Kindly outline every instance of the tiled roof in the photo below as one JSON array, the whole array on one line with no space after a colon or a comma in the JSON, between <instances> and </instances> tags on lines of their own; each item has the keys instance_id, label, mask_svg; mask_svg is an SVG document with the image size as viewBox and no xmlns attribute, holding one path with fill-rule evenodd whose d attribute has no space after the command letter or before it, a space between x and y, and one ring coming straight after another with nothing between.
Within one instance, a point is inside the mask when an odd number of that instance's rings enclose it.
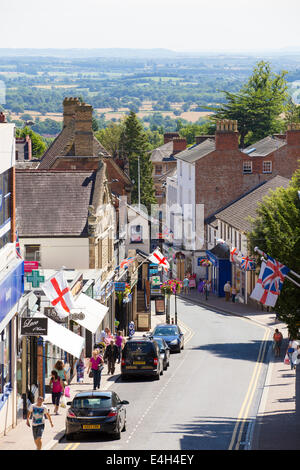
<instances>
[{"instance_id":1,"label":"tiled roof","mask_svg":"<svg viewBox=\"0 0 300 470\"><path fill-rule=\"evenodd\" d=\"M38 169L32 170L20 170L16 169L16 204L17 216L16 221L20 237L31 237L74 236L74 237L87 235L87 225L88 207L91 203L93 197L96 175L96 171L82 171L42 170Z\"/></svg>"},{"instance_id":2,"label":"tiled roof","mask_svg":"<svg viewBox=\"0 0 300 470\"><path fill-rule=\"evenodd\" d=\"M173 141L170 141L153 150L151 154L150 160L153 162L161 162L170 159L173 153Z\"/></svg>"},{"instance_id":3,"label":"tiled roof","mask_svg":"<svg viewBox=\"0 0 300 470\"><path fill-rule=\"evenodd\" d=\"M189 163L192 163L203 157L207 155L215 150L215 140L213 139L206 139L205 141L200 144L196 145L193 146L179 153L174 158L179 159Z\"/></svg>"},{"instance_id":4,"label":"tiled roof","mask_svg":"<svg viewBox=\"0 0 300 470\"><path fill-rule=\"evenodd\" d=\"M282 139L271 136L269 136L265 138L244 149L242 153L245 153L251 157L262 157L266 156L280 148L285 145L286 145L286 141L282 140Z\"/></svg>"},{"instance_id":5,"label":"tiled roof","mask_svg":"<svg viewBox=\"0 0 300 470\"><path fill-rule=\"evenodd\" d=\"M256 218L257 214L256 212L258 203L261 202L264 196L268 195L270 190L274 190L279 187L283 187L286 188L289 184L290 180L278 175L253 190L240 198L224 209L216 213L215 217L239 230L243 232L248 232L252 230L251 224L247 217Z\"/></svg>"}]
</instances>

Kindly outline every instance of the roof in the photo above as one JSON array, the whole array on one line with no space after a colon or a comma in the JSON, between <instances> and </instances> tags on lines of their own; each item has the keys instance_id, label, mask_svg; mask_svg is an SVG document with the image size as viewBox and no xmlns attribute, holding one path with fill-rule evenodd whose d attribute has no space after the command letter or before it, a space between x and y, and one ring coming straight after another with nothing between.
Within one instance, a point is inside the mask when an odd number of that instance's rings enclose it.
<instances>
[{"instance_id":1,"label":"roof","mask_svg":"<svg viewBox=\"0 0 300 470\"><path fill-rule=\"evenodd\" d=\"M81 236L87 236L87 227L88 207L92 202L94 191L97 171L57 170L24 170L16 169L16 197L17 219L18 232L20 237L37 237L70 236L74 237Z\"/></svg>"},{"instance_id":2,"label":"roof","mask_svg":"<svg viewBox=\"0 0 300 470\"><path fill-rule=\"evenodd\" d=\"M66 126L61 131L44 154L41 160L39 167L41 169L47 169L51 168L53 164L57 157L64 156L74 156L74 148L73 150L75 135L75 121L76 120L72 121ZM110 156L106 150L96 138L94 135L93 148L93 156L98 157L99 152L102 152L104 156Z\"/></svg>"},{"instance_id":3,"label":"roof","mask_svg":"<svg viewBox=\"0 0 300 470\"><path fill-rule=\"evenodd\" d=\"M170 141L153 150L151 154L150 160L153 162L160 162L164 161L169 160L173 153L173 141Z\"/></svg>"},{"instance_id":4,"label":"roof","mask_svg":"<svg viewBox=\"0 0 300 470\"><path fill-rule=\"evenodd\" d=\"M199 159L207 155L215 150L215 140L213 139L206 139L205 141L197 145L195 145L179 153L174 157L177 159L182 160L189 163L193 163Z\"/></svg>"},{"instance_id":5,"label":"roof","mask_svg":"<svg viewBox=\"0 0 300 470\"><path fill-rule=\"evenodd\" d=\"M267 196L270 190L274 190L280 187L286 188L289 184L290 180L278 175L257 187L228 206L224 209L216 213L215 217L243 232L249 232L252 228L252 224L248 219L249 217L256 218L257 214L258 203L260 203L265 196Z\"/></svg>"},{"instance_id":6,"label":"roof","mask_svg":"<svg viewBox=\"0 0 300 470\"><path fill-rule=\"evenodd\" d=\"M282 146L286 145L286 141L283 140L279 138L273 136L269 136L265 138L244 149L242 152L247 154L251 157L262 157L266 156L282 147Z\"/></svg>"}]
</instances>

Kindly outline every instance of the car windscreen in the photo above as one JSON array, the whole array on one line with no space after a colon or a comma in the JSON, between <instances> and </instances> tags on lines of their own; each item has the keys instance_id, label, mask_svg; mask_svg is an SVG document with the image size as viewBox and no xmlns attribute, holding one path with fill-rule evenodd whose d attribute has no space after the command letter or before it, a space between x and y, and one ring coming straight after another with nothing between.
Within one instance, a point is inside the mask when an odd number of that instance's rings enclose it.
<instances>
[{"instance_id":1,"label":"car windscreen","mask_svg":"<svg viewBox=\"0 0 300 470\"><path fill-rule=\"evenodd\" d=\"M146 353L153 353L154 348L152 343L150 342L130 342L130 341L126 343L125 348L124 348L126 352L130 352L135 353L135 352Z\"/></svg>"},{"instance_id":2,"label":"car windscreen","mask_svg":"<svg viewBox=\"0 0 300 470\"><path fill-rule=\"evenodd\" d=\"M80 398L75 398L73 401L72 407L76 409L99 409L112 407L112 401L111 397L90 397L82 398L84 397Z\"/></svg>"},{"instance_id":3,"label":"car windscreen","mask_svg":"<svg viewBox=\"0 0 300 470\"><path fill-rule=\"evenodd\" d=\"M155 336L173 336L178 334L178 330L177 328L167 327L158 327L160 328L156 328L154 332Z\"/></svg>"}]
</instances>

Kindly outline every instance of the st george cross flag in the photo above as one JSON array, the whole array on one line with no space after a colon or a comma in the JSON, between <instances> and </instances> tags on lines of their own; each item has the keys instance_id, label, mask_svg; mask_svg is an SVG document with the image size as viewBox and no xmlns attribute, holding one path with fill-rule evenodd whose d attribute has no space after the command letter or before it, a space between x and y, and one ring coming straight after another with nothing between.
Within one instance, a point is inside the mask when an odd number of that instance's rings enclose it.
<instances>
[{"instance_id":1,"label":"st george cross flag","mask_svg":"<svg viewBox=\"0 0 300 470\"><path fill-rule=\"evenodd\" d=\"M230 252L230 261L233 263L240 262L241 260L241 254L237 248L232 248L232 250Z\"/></svg>"},{"instance_id":2,"label":"st george cross flag","mask_svg":"<svg viewBox=\"0 0 300 470\"><path fill-rule=\"evenodd\" d=\"M258 280L254 289L250 296L253 299L257 300L263 304L267 306L274 307L281 292L285 276L289 273L289 268L272 258L268 256L268 260L262 262L261 268Z\"/></svg>"},{"instance_id":3,"label":"st george cross flag","mask_svg":"<svg viewBox=\"0 0 300 470\"><path fill-rule=\"evenodd\" d=\"M76 308L75 302L72 294L66 280L65 280L63 271L58 271L55 275L48 279L45 283L41 285L46 295L57 312L60 317L65 317L69 314L71 309Z\"/></svg>"},{"instance_id":4,"label":"st george cross flag","mask_svg":"<svg viewBox=\"0 0 300 470\"><path fill-rule=\"evenodd\" d=\"M18 231L16 231L16 238L15 242L16 252L18 258L23 259L21 253L19 239L18 235Z\"/></svg>"},{"instance_id":5,"label":"st george cross flag","mask_svg":"<svg viewBox=\"0 0 300 470\"><path fill-rule=\"evenodd\" d=\"M165 271L167 271L171 268L170 267L168 260L163 255L160 251L159 248L155 248L157 249L152 253L149 255L149 259L152 263L157 264L165 269Z\"/></svg>"}]
</instances>

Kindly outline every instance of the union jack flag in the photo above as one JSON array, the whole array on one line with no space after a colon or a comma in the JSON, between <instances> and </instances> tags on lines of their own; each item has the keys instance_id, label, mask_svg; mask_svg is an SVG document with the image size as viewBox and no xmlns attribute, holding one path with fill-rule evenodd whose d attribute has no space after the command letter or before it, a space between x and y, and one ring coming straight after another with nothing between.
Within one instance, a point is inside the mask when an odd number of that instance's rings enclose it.
<instances>
[{"instance_id":1,"label":"union jack flag","mask_svg":"<svg viewBox=\"0 0 300 470\"><path fill-rule=\"evenodd\" d=\"M256 269L255 268L255 261L247 256L242 256L240 264L240 267L241 269L247 271Z\"/></svg>"},{"instance_id":2,"label":"union jack flag","mask_svg":"<svg viewBox=\"0 0 300 470\"><path fill-rule=\"evenodd\" d=\"M21 253L19 239L18 235L18 231L16 231L16 245L15 243L16 248L16 252L17 256L21 259L23 259Z\"/></svg>"},{"instance_id":3,"label":"union jack flag","mask_svg":"<svg viewBox=\"0 0 300 470\"><path fill-rule=\"evenodd\" d=\"M119 264L121 265L118 265L116 269L120 269L118 268L124 269L128 268L129 265L134 262L135 258L136 257L129 257L125 259Z\"/></svg>"},{"instance_id":4,"label":"union jack flag","mask_svg":"<svg viewBox=\"0 0 300 470\"><path fill-rule=\"evenodd\" d=\"M261 269L257 283L250 297L261 302L263 305L274 307L281 292L285 276L287 275L290 269L283 264L274 259L267 255L267 261L262 263Z\"/></svg>"}]
</instances>

